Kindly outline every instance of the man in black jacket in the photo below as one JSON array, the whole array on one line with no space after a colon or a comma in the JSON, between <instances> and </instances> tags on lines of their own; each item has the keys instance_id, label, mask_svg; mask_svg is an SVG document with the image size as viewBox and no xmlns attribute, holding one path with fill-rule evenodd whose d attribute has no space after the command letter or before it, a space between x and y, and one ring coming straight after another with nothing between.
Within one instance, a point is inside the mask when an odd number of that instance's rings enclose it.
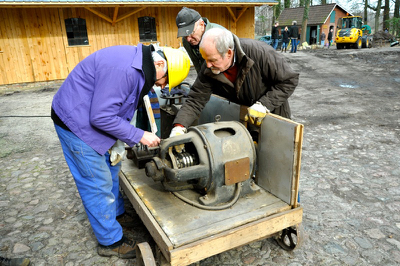
<instances>
[{"instance_id":1,"label":"man in black jacket","mask_svg":"<svg viewBox=\"0 0 400 266\"><path fill-rule=\"evenodd\" d=\"M296 21L293 21L290 30L290 35L292 47L291 45L291 52L289 53L296 53L297 51L297 42L299 33L297 23Z\"/></svg>"},{"instance_id":2,"label":"man in black jacket","mask_svg":"<svg viewBox=\"0 0 400 266\"><path fill-rule=\"evenodd\" d=\"M218 28L207 30L200 44L200 51L205 61L191 89L187 99L178 113L174 121L174 127L170 136L185 134L186 130L199 116L212 94L221 96L232 102L255 109L273 113L287 118L291 116L288 100L298 84L299 74L292 69L285 59L270 46L262 42L251 39L240 39L227 30Z\"/></svg>"},{"instance_id":3,"label":"man in black jacket","mask_svg":"<svg viewBox=\"0 0 400 266\"><path fill-rule=\"evenodd\" d=\"M275 24L273 28L272 29L271 33L272 45L275 50L276 50L278 46L279 36L279 29L278 31L279 22L275 22Z\"/></svg>"}]
</instances>

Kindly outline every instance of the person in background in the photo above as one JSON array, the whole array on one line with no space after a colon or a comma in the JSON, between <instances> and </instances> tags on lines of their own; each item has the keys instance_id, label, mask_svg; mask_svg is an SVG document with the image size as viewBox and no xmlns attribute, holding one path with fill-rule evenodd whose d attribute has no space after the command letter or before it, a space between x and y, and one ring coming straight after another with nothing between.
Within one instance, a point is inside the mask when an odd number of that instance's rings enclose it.
<instances>
[{"instance_id":1,"label":"person in background","mask_svg":"<svg viewBox=\"0 0 400 266\"><path fill-rule=\"evenodd\" d=\"M327 37L328 43L328 48L332 45L333 31L333 29L331 29L328 34L328 39Z\"/></svg>"},{"instance_id":2,"label":"person in background","mask_svg":"<svg viewBox=\"0 0 400 266\"><path fill-rule=\"evenodd\" d=\"M289 31L287 25L282 32L282 43L281 52L285 51L284 52L286 53L289 42Z\"/></svg>"},{"instance_id":3,"label":"person in background","mask_svg":"<svg viewBox=\"0 0 400 266\"><path fill-rule=\"evenodd\" d=\"M273 48L276 50L278 46L279 38L279 29L278 31L279 22L275 22L274 27L272 27L271 35L272 43Z\"/></svg>"},{"instance_id":4,"label":"person in background","mask_svg":"<svg viewBox=\"0 0 400 266\"><path fill-rule=\"evenodd\" d=\"M178 28L178 32L177 37L182 37L182 41L183 45L189 56L198 74L204 61L199 51L199 44L201 40L204 33L208 30L212 28L225 28L215 23L211 23L207 18L201 16L196 10L185 7L183 7L178 14L176 18L176 24Z\"/></svg>"},{"instance_id":5,"label":"person in background","mask_svg":"<svg viewBox=\"0 0 400 266\"><path fill-rule=\"evenodd\" d=\"M297 21L293 21L292 24L292 26L290 28L290 32L289 36L291 39L291 49L290 53L296 53L297 51L297 41L299 34L298 26L297 25Z\"/></svg>"},{"instance_id":6,"label":"person in background","mask_svg":"<svg viewBox=\"0 0 400 266\"><path fill-rule=\"evenodd\" d=\"M187 99L183 104L174 121L170 137L185 134L187 129L199 116L212 94L221 96L232 102L242 105L249 106L249 110L255 110L264 114L270 112L287 118L291 117L288 99L298 84L299 74L292 69L287 61L269 45L252 39L241 39L236 36L226 29L214 28L205 33L200 44L200 51L205 61L190 91Z\"/></svg>"},{"instance_id":7,"label":"person in background","mask_svg":"<svg viewBox=\"0 0 400 266\"><path fill-rule=\"evenodd\" d=\"M321 46L324 47L325 41L326 36L324 32L322 32L321 37Z\"/></svg>"},{"instance_id":8,"label":"person in background","mask_svg":"<svg viewBox=\"0 0 400 266\"><path fill-rule=\"evenodd\" d=\"M139 142L150 147L159 146L160 138L153 133L134 127L130 122L138 105L143 101L143 96L147 95L154 85L164 88L168 83L171 88L183 81L189 73L190 65L189 57L183 51L166 47L162 50L156 50L152 45L148 46L139 44L135 46L114 46L105 48L95 52L84 59L73 69L55 95L52 102L51 116L67 163L75 182L90 223L98 242L97 252L101 256L116 256L126 259L134 258L136 242L132 239L125 237L120 223L127 220L124 206L124 202L119 189L119 173L121 166L121 160L125 151L124 143L132 147ZM120 141L124 146L117 145Z\"/></svg>"}]
</instances>

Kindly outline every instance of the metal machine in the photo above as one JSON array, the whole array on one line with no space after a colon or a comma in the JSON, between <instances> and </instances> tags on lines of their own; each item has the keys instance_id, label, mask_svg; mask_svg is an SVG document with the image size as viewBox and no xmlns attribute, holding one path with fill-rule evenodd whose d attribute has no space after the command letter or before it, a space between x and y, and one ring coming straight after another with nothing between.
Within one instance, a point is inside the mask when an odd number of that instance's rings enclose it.
<instances>
[{"instance_id":1,"label":"metal machine","mask_svg":"<svg viewBox=\"0 0 400 266\"><path fill-rule=\"evenodd\" d=\"M163 140L160 146L159 155L146 164L146 174L155 181L161 181L166 190L174 192L189 189L195 190L201 194L198 200L201 205L191 201L187 202L198 207L207 209L201 206L216 206L210 209L223 209L231 206L242 196L260 190L252 178L255 172L256 158L256 150L251 136L244 125L237 121L221 122L217 120L215 123L209 123L189 128L188 133L183 135ZM177 152L174 146L184 145L184 151ZM185 201L189 201L177 192L176 195Z\"/></svg>"}]
</instances>

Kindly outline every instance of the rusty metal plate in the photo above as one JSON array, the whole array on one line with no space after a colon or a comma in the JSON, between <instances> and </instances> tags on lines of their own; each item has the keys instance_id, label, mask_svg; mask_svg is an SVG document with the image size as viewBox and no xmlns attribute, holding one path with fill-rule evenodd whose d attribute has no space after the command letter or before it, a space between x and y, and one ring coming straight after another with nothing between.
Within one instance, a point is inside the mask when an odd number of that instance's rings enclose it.
<instances>
[{"instance_id":1,"label":"rusty metal plate","mask_svg":"<svg viewBox=\"0 0 400 266\"><path fill-rule=\"evenodd\" d=\"M250 176L250 161L249 156L245 158L239 159L231 161L225 163L225 185L230 185L247 180Z\"/></svg>"}]
</instances>

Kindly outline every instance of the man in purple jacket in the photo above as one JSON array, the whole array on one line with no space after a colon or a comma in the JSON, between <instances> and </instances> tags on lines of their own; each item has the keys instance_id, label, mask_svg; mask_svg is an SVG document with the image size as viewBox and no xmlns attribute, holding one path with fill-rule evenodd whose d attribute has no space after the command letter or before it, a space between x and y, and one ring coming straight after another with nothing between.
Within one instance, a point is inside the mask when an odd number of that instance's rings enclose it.
<instances>
[{"instance_id":1,"label":"man in purple jacket","mask_svg":"<svg viewBox=\"0 0 400 266\"><path fill-rule=\"evenodd\" d=\"M140 143L152 147L159 145L160 139L154 134L135 127L130 123L136 109L141 103L143 98L154 85L164 88L168 83L170 89L176 86L184 80L188 74L190 66L189 57L183 52L177 49L167 48L156 51L152 45L146 46L140 44L136 46L115 46L102 49L90 55L79 63L68 76L54 97L51 114L63 151L66 161L73 176L91 225L99 244L97 249L99 256L117 256L121 258L135 258L135 242L124 237L122 228L118 220L125 212L122 198L119 192L119 174L121 163L111 162L109 150L118 139L130 146Z\"/></svg>"}]
</instances>

